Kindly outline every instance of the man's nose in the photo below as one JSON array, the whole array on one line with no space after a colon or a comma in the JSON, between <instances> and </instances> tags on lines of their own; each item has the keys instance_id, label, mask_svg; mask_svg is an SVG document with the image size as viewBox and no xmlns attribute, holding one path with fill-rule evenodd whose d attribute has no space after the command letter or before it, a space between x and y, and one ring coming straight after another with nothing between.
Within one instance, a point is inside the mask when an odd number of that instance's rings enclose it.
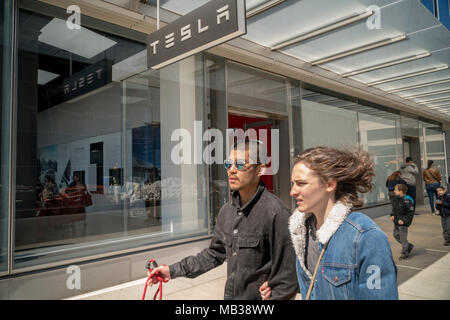
<instances>
[{"instance_id":1,"label":"man's nose","mask_svg":"<svg viewBox=\"0 0 450 320\"><path fill-rule=\"evenodd\" d=\"M228 171L231 173L236 173L237 171L236 165L237 164L233 163Z\"/></svg>"}]
</instances>

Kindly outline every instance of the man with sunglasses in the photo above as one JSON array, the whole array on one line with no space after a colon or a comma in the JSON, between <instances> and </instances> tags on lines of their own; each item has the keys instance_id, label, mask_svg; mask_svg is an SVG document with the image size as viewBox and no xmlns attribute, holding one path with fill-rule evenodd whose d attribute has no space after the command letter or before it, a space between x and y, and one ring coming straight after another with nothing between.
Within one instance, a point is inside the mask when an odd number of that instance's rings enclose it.
<instances>
[{"instance_id":1,"label":"man with sunglasses","mask_svg":"<svg viewBox=\"0 0 450 320\"><path fill-rule=\"evenodd\" d=\"M189 256L176 263L169 266L162 266L154 269L152 273L160 272L164 279L168 280L183 276L190 278L194 278L220 265L227 260L227 279L224 295L225 300L240 299L257 300L261 299L259 288L266 280L272 289L271 299L292 299L298 291L298 285L296 279L295 254L288 231L288 223L290 212L280 199L268 191L260 180L267 158L264 145L260 141L252 140L235 143L225 164L228 176L229 185L232 192L231 200L222 207L219 213L214 234L209 247L205 249L195 256Z\"/></svg>"}]
</instances>

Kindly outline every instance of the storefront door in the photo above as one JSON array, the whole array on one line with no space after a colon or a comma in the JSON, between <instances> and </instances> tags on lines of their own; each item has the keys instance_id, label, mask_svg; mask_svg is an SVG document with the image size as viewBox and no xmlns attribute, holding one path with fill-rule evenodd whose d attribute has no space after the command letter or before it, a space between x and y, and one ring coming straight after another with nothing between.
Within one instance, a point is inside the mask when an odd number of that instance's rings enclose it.
<instances>
[{"instance_id":1,"label":"storefront door","mask_svg":"<svg viewBox=\"0 0 450 320\"><path fill-rule=\"evenodd\" d=\"M267 142L265 146L269 157L271 156L271 137L270 133L272 128L274 125L274 121L267 119L255 117L250 117L232 114L229 114L228 117L229 128L236 129L243 129L245 133L245 131L251 128L255 130L257 134L257 139L260 140L261 138L261 131L258 129L267 129ZM270 192L275 193L274 180L274 176L270 175L265 175L261 177L261 180L265 185Z\"/></svg>"}]
</instances>

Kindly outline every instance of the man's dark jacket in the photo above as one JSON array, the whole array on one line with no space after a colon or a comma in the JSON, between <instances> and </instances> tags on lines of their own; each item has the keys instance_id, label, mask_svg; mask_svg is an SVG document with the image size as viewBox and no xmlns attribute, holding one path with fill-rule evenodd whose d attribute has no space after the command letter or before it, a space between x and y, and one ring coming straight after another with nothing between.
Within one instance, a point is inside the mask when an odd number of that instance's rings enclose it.
<instances>
[{"instance_id":1,"label":"man's dark jacket","mask_svg":"<svg viewBox=\"0 0 450 320\"><path fill-rule=\"evenodd\" d=\"M450 193L446 193L442 196L438 196L437 199L441 200L443 202L440 204L436 204L436 208L439 212L439 215L444 216L449 216L450 214Z\"/></svg>"},{"instance_id":2,"label":"man's dark jacket","mask_svg":"<svg viewBox=\"0 0 450 320\"><path fill-rule=\"evenodd\" d=\"M391 215L394 216L394 224L398 226L403 226L408 227L410 226L414 217L414 200L409 196L407 195L403 197L396 196L394 199L393 209ZM404 224L400 225L398 224L398 220L402 220Z\"/></svg>"},{"instance_id":3,"label":"man's dark jacket","mask_svg":"<svg viewBox=\"0 0 450 320\"><path fill-rule=\"evenodd\" d=\"M190 256L170 266L170 278L183 277L193 278L218 266L227 260L227 278L224 295L224 299L238 299L261 300L259 288L267 279L272 291L271 299L291 299L298 291L295 255L288 229L288 223L290 212L281 200L268 191L262 183L259 184L257 192L244 207L240 206L239 192L235 191L231 200L222 207L219 213L214 234L210 246L195 256Z\"/></svg>"}]
</instances>

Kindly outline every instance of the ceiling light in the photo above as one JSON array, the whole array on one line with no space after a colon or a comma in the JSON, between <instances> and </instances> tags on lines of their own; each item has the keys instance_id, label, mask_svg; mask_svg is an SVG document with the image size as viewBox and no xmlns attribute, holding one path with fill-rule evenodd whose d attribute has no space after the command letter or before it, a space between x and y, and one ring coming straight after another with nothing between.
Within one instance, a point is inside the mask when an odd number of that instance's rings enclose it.
<instances>
[{"instance_id":1,"label":"ceiling light","mask_svg":"<svg viewBox=\"0 0 450 320\"><path fill-rule=\"evenodd\" d=\"M52 73L44 70L38 69L38 84L40 85L44 85L51 81L60 76L59 74Z\"/></svg>"},{"instance_id":2,"label":"ceiling light","mask_svg":"<svg viewBox=\"0 0 450 320\"><path fill-rule=\"evenodd\" d=\"M446 69L448 69L448 65L443 65L445 66L434 67L419 71L405 74L388 78L382 80L366 83L366 85L371 86L372 86L384 83L389 82L395 81L416 76L430 73Z\"/></svg>"},{"instance_id":3,"label":"ceiling light","mask_svg":"<svg viewBox=\"0 0 450 320\"><path fill-rule=\"evenodd\" d=\"M394 93L402 91L410 90L424 87L429 86L450 82L450 79L443 79L445 80L441 80L424 83L421 84L404 87L397 88L397 89L389 90L386 92L390 93Z\"/></svg>"},{"instance_id":4,"label":"ceiling light","mask_svg":"<svg viewBox=\"0 0 450 320\"><path fill-rule=\"evenodd\" d=\"M327 62L333 61L338 59L352 55L366 51L383 46L398 42L406 39L406 35L404 34L398 36L378 41L361 46L348 50L335 54L331 55L327 57L316 60L309 62L313 65L323 64Z\"/></svg>"},{"instance_id":5,"label":"ceiling light","mask_svg":"<svg viewBox=\"0 0 450 320\"><path fill-rule=\"evenodd\" d=\"M362 13L354 13L350 15L318 28L314 29L290 39L281 42L271 47L272 51L280 49L291 45L311 38L342 27L348 25L357 21L365 19L370 16L373 15L374 11L369 10Z\"/></svg>"},{"instance_id":6,"label":"ceiling light","mask_svg":"<svg viewBox=\"0 0 450 320\"><path fill-rule=\"evenodd\" d=\"M249 18L253 16L258 14L286 1L287 0L268 0L270 1L266 1L259 5L253 6L249 6L249 9L247 13L247 18Z\"/></svg>"},{"instance_id":7,"label":"ceiling light","mask_svg":"<svg viewBox=\"0 0 450 320\"><path fill-rule=\"evenodd\" d=\"M66 21L56 18L54 18L45 26L40 30L39 41L89 59L117 44L118 43L105 37L86 28L76 29L71 30L66 25Z\"/></svg>"},{"instance_id":8,"label":"ceiling light","mask_svg":"<svg viewBox=\"0 0 450 320\"><path fill-rule=\"evenodd\" d=\"M422 97L433 95L444 93L450 92L450 89L444 89L446 90L441 90L430 92L419 94L412 95L406 96L402 96L400 97L408 99Z\"/></svg>"},{"instance_id":9,"label":"ceiling light","mask_svg":"<svg viewBox=\"0 0 450 320\"><path fill-rule=\"evenodd\" d=\"M430 56L432 54L429 52L424 52L424 53L413 55L407 57L394 60L387 62L382 63L367 67L356 70L342 74L343 77L348 77L363 73L395 65L411 61L418 60L418 59Z\"/></svg>"}]
</instances>

